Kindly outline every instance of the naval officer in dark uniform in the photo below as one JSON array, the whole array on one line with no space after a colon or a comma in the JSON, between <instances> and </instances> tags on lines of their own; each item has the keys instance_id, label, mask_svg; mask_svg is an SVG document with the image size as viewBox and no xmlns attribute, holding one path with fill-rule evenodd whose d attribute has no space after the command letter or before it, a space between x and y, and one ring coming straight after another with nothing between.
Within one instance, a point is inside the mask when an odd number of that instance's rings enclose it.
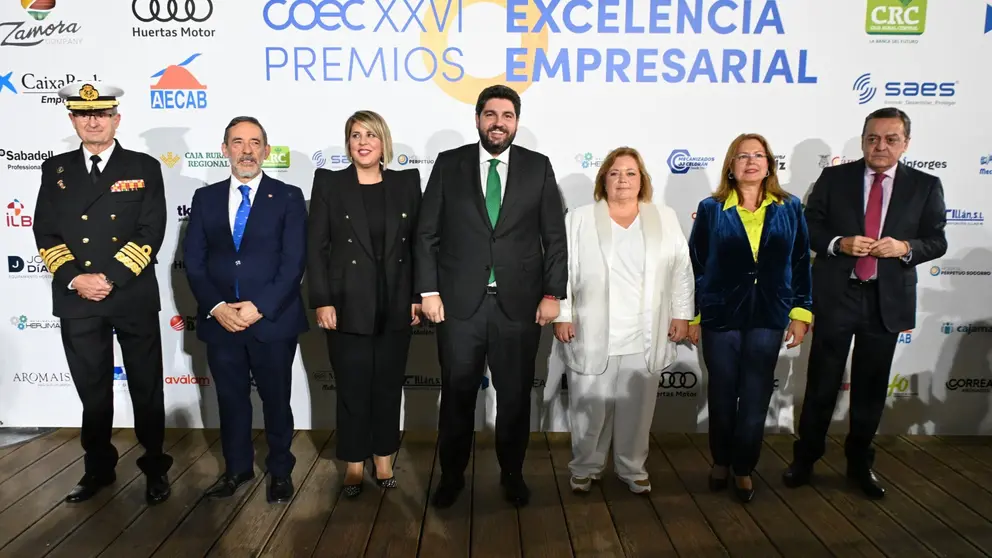
<instances>
[{"instance_id":1,"label":"naval officer in dark uniform","mask_svg":"<svg viewBox=\"0 0 992 558\"><path fill-rule=\"evenodd\" d=\"M163 452L164 424L163 367L159 322L160 298L154 267L166 228L167 217L161 164L149 155L124 149L114 137L121 119L117 107L123 90L97 81L72 83L59 91L81 144L79 149L54 156L44 162L33 227L37 247L53 279L53 314L61 319L61 335L68 366L83 407L81 439L86 473L66 498L66 502L83 502L116 480L115 469L119 455L111 440L113 417L113 341L115 330L122 352L133 409L136 435L146 452L136 462L146 477L146 500L150 505L165 501L171 494L167 474L173 458Z\"/></svg>"}]
</instances>

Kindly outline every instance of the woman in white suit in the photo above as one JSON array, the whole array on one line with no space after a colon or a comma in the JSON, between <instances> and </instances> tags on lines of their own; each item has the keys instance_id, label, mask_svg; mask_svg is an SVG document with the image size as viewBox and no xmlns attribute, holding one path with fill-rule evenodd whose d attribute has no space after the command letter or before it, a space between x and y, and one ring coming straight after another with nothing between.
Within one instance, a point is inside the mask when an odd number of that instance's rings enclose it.
<instances>
[{"instance_id":1,"label":"woman in white suit","mask_svg":"<svg viewBox=\"0 0 992 558\"><path fill-rule=\"evenodd\" d=\"M597 174L594 193L595 203L572 210L566 216L569 260L568 292L554 326L557 347L568 369L569 418L573 454L570 485L574 491L585 492L602 474L612 440L616 475L635 493L650 492L650 483L644 465L649 451L649 434L656 401L660 373L676 359L676 344L686 338L689 320L694 316L694 283L687 242L672 208L651 203L652 185L639 152L623 146L608 154Z\"/></svg>"}]
</instances>

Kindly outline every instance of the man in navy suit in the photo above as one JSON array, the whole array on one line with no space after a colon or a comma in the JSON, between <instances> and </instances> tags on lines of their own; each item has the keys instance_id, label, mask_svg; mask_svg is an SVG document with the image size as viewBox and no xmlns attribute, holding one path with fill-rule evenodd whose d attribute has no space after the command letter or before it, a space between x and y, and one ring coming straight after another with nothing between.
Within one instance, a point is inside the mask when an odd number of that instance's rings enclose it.
<instances>
[{"instance_id":1,"label":"man in navy suit","mask_svg":"<svg viewBox=\"0 0 992 558\"><path fill-rule=\"evenodd\" d=\"M268 502L288 502L295 491L290 476L296 460L290 450L294 427L290 404L292 369L299 335L309 329L300 292L306 259L307 213L302 190L262 174L261 165L270 153L266 131L254 117L235 117L226 128L222 152L230 160L231 178L196 190L184 244L187 277L198 304L196 335L207 344L208 365L213 375L218 398L225 472L204 494L209 498L231 497L240 486L254 479L253 464L251 382L253 377L263 404L266 435L269 448L266 466L271 478L267 493Z\"/></svg>"}]
</instances>

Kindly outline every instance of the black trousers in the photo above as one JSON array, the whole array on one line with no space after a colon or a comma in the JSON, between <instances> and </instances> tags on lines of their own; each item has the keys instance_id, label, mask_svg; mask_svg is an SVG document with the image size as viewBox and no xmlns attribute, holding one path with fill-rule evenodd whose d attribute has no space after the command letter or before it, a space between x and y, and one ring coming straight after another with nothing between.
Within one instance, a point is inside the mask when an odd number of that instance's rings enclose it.
<instances>
[{"instance_id":1,"label":"black trousers","mask_svg":"<svg viewBox=\"0 0 992 558\"><path fill-rule=\"evenodd\" d=\"M474 429L474 418L477 398L487 361L491 372L493 386L496 390L498 406L496 421L496 451L502 473L521 474L530 432L530 399L535 372L535 362L540 336L540 326L533 322L517 322L508 318L499 306L495 295L485 297L477 312L466 321L447 317L437 328L439 353L442 375L442 391L439 422L439 458L443 474L462 476L469 460Z\"/></svg>"},{"instance_id":2,"label":"black trousers","mask_svg":"<svg viewBox=\"0 0 992 558\"><path fill-rule=\"evenodd\" d=\"M831 302L835 309L830 314L817 316L809 361L804 402L798 428L799 439L794 443L794 458L799 466L810 467L824 455L825 439L835 407L852 341L854 339L850 392L850 429L844 445L849 469L859 471L872 466L875 454L871 444L885 407L891 365L899 332L889 332L881 321L877 282L863 283L850 281L839 297Z\"/></svg>"},{"instance_id":3,"label":"black trousers","mask_svg":"<svg viewBox=\"0 0 992 558\"><path fill-rule=\"evenodd\" d=\"M119 455L111 440L114 411L113 377L114 373L113 339L115 331L121 349L134 415L134 431L145 452L136 462L140 470L148 476L165 475L172 465L174 459L163 451L165 419L164 410L162 345L157 312L123 316L61 319L61 334L68 365L83 408L81 439L86 473L105 477L115 470Z\"/></svg>"},{"instance_id":4,"label":"black trousers","mask_svg":"<svg viewBox=\"0 0 992 558\"><path fill-rule=\"evenodd\" d=\"M329 357L335 375L337 402L337 458L350 462L361 462L375 455L388 457L399 449L400 408L412 330L407 327L399 330L386 330L374 335L353 334L330 330L328 334Z\"/></svg>"},{"instance_id":5,"label":"black trousers","mask_svg":"<svg viewBox=\"0 0 992 558\"><path fill-rule=\"evenodd\" d=\"M222 448L227 472L235 476L253 471L254 451L252 436L252 420L251 381L253 378L262 403L266 438L269 449L266 461L266 469L271 476L282 478L289 477L297 461L290 450L294 431L294 420L291 407L292 364L295 357L298 338L292 338L264 343L252 338L245 343L213 343L207 345L207 359L215 384L220 414Z\"/></svg>"}]
</instances>

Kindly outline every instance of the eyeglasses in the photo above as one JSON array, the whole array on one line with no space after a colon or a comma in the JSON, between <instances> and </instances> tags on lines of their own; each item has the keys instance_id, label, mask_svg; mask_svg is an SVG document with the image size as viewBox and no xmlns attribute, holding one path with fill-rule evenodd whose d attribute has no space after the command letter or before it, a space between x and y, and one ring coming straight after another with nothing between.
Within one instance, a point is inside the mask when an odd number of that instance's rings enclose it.
<instances>
[{"instance_id":1,"label":"eyeglasses","mask_svg":"<svg viewBox=\"0 0 992 558\"><path fill-rule=\"evenodd\" d=\"M764 153L755 153L751 154L747 153L742 153L735 155L734 159L739 162L745 162L753 158L757 162L763 161L767 159L767 155Z\"/></svg>"},{"instance_id":2,"label":"eyeglasses","mask_svg":"<svg viewBox=\"0 0 992 558\"><path fill-rule=\"evenodd\" d=\"M885 144L891 147L895 147L900 145L906 140L900 136L887 136L884 140ZM864 142L866 145L873 146L877 145L883 139L878 136L874 135L864 137Z\"/></svg>"},{"instance_id":3,"label":"eyeglasses","mask_svg":"<svg viewBox=\"0 0 992 558\"><path fill-rule=\"evenodd\" d=\"M98 120L106 120L112 117L113 115L109 113L103 112L98 113L73 113L73 117L80 120L88 120L92 118Z\"/></svg>"}]
</instances>

